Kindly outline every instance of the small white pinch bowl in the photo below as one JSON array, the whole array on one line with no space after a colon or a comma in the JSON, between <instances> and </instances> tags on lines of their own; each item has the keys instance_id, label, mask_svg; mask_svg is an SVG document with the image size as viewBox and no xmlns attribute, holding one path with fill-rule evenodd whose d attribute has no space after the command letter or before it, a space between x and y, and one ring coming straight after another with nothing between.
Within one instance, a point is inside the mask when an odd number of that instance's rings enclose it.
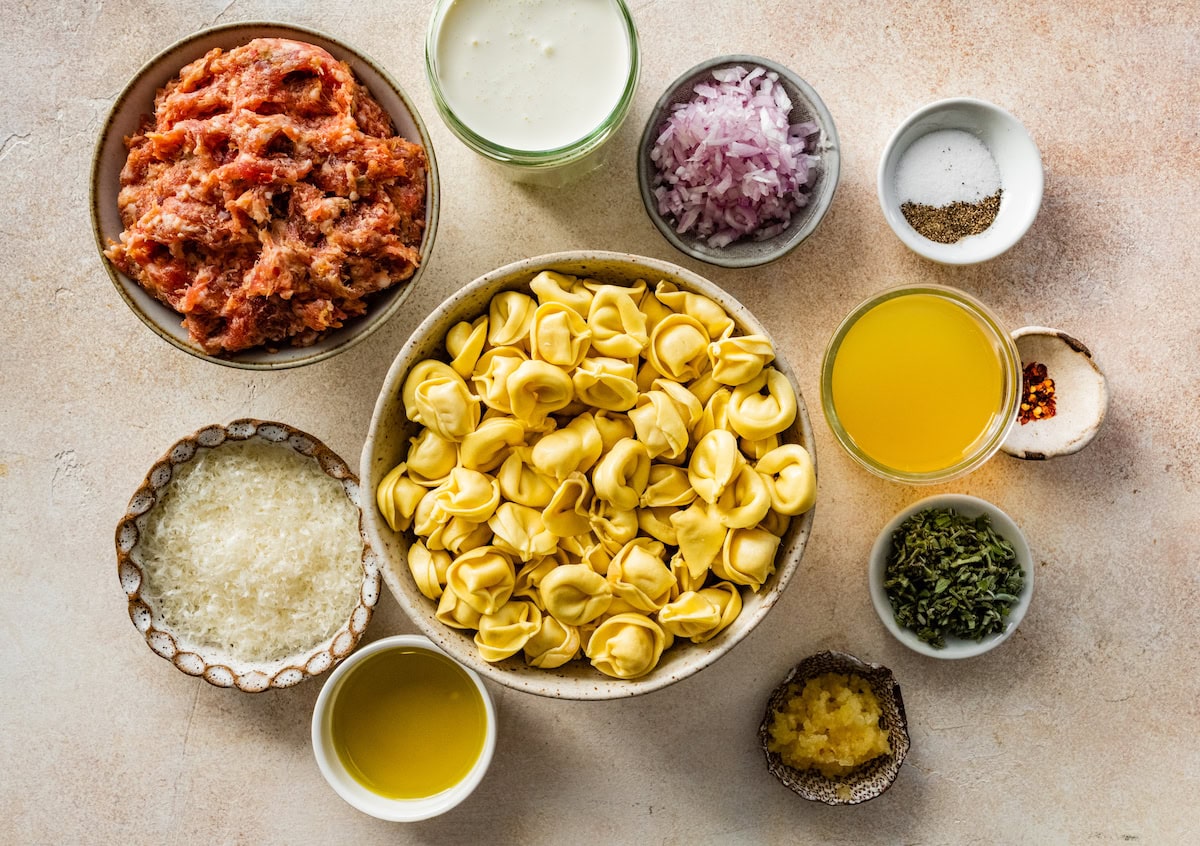
<instances>
[{"instance_id":1,"label":"small white pinch bowl","mask_svg":"<svg viewBox=\"0 0 1200 846\"><path fill-rule=\"evenodd\" d=\"M888 224L905 245L922 257L947 265L969 265L992 259L1014 246L1030 228L1040 209L1044 186L1044 175L1040 152L1024 126L1009 112L989 102L972 98L952 98L934 102L917 110L901 123L885 146L878 168L877 189L881 207ZM988 148L1000 172L1002 193L999 211L995 220L985 231L950 244L938 243L923 236L910 225L901 211L902 198L896 194L896 172L898 163L914 141L937 130L961 130L978 137Z\"/></svg>"},{"instance_id":2,"label":"small white pinch bowl","mask_svg":"<svg viewBox=\"0 0 1200 846\"><path fill-rule=\"evenodd\" d=\"M1083 449L1095 438L1106 416L1109 402L1109 393L1106 378L1087 346L1067 333L1049 327L1027 326L1014 331L1012 335L1021 359L1022 371L1029 363L1036 362L1046 365L1048 378L1054 381L1056 410L1054 417L1014 424L1001 448L1006 453L1020 459L1041 460L1073 454Z\"/></svg>"},{"instance_id":3,"label":"small white pinch bowl","mask_svg":"<svg viewBox=\"0 0 1200 846\"><path fill-rule=\"evenodd\" d=\"M379 819L395 822L414 822L438 816L456 807L472 793L486 774L494 755L497 739L496 715L494 703L486 687L478 675L470 669L459 665L475 686L482 700L486 715L486 727L483 747L475 764L465 777L454 786L432 796L414 799L392 799L372 792L353 778L342 764L333 745L332 718L338 692L345 678L367 658L385 651L402 648L424 650L442 655L447 654L427 638L419 635L396 635L375 641L357 651L334 671L322 689L314 708L311 730L313 752L320 771L328 783L341 798L357 810Z\"/></svg>"},{"instance_id":4,"label":"small white pinch bowl","mask_svg":"<svg viewBox=\"0 0 1200 846\"><path fill-rule=\"evenodd\" d=\"M380 554L382 578L419 630L459 663L471 668L487 680L545 697L581 700L621 699L658 690L703 670L733 649L773 608L797 569L810 534L816 508L792 519L775 556L775 571L757 593L742 592L743 609L735 621L714 638L702 644L682 643L664 652L657 666L645 676L631 680L609 678L581 659L551 670L528 667L520 654L493 664L481 658L470 631L450 628L436 618L436 605L419 592L406 561L412 533L392 531L376 507L364 508L364 527L374 549ZM413 365L428 358L445 359L444 337L454 324L486 313L491 297L505 290L529 291L529 281L542 269L629 285L642 278L652 287L661 279L720 303L733 320L738 334L771 334L748 309L714 283L683 267L652 258L607 251L567 251L524 259L486 273L449 297L419 326L394 359L378 397L361 458L360 470L364 490L374 492L385 475L404 459L411 439L421 428L406 417L401 389ZM813 430L797 380L779 344L771 342L777 354L773 365L787 377L796 394L798 411L794 424L780 436L782 442L802 444L816 460Z\"/></svg>"},{"instance_id":5,"label":"small white pinch bowl","mask_svg":"<svg viewBox=\"0 0 1200 846\"><path fill-rule=\"evenodd\" d=\"M1010 637L1026 614L1032 599L1034 584L1034 571L1032 555L1026 539L1017 524L1002 510L983 499L963 494L944 494L924 498L902 510L885 525L872 547L868 565L868 578L871 600L882 623L899 642L921 655L943 659L960 659L974 657L990 651ZM989 516L992 528L1013 546L1024 577L1024 586L1018 600L1011 608L1005 629L978 641L946 636L944 648L938 649L920 640L914 632L897 624L884 585L887 559L893 535L907 518L923 510L952 508L961 515L973 518L985 513Z\"/></svg>"}]
</instances>

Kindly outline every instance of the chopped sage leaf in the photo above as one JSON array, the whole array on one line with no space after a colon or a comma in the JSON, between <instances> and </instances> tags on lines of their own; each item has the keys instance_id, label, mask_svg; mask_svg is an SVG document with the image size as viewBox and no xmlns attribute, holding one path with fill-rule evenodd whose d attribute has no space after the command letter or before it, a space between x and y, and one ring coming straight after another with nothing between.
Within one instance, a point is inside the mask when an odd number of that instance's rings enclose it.
<instances>
[{"instance_id":1,"label":"chopped sage leaf","mask_svg":"<svg viewBox=\"0 0 1200 846\"><path fill-rule=\"evenodd\" d=\"M1009 613L1024 587L1024 577L1013 546L993 529L986 513L974 519L948 509L927 509L907 518L893 534L886 565L884 586L898 625L913 630L921 640L942 649L947 636L978 640L1005 630Z\"/></svg>"}]
</instances>

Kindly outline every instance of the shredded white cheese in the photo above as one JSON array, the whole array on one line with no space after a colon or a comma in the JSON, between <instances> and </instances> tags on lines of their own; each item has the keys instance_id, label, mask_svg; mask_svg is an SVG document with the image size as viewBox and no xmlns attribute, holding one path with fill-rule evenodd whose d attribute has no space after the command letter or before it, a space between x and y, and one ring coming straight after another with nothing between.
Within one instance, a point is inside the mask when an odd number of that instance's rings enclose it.
<instances>
[{"instance_id":1,"label":"shredded white cheese","mask_svg":"<svg viewBox=\"0 0 1200 846\"><path fill-rule=\"evenodd\" d=\"M333 636L347 620L358 599L362 578L362 542L358 529L358 511L339 482L323 472L315 462L284 445L277 446L255 439L201 450L195 459L177 470L157 506L146 517L134 555L144 572L143 595L183 646L206 647L252 663L279 660L312 647Z\"/></svg>"}]
</instances>

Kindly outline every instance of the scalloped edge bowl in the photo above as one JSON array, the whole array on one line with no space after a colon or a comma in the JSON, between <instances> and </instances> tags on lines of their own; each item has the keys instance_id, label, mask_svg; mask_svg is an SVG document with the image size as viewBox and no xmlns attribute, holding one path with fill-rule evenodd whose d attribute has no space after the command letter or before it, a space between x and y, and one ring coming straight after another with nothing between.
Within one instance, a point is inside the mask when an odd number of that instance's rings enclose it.
<instances>
[{"instance_id":1,"label":"scalloped edge bowl","mask_svg":"<svg viewBox=\"0 0 1200 846\"><path fill-rule=\"evenodd\" d=\"M127 511L116 527L115 538L119 582L126 595L129 617L152 651L189 676L199 676L214 686L254 693L271 688L285 688L326 672L353 651L367 627L379 597L381 579L378 561L364 530L358 480L349 466L318 439L283 423L246 418L232 421L228 426L209 425L174 443L153 466L131 499ZM176 468L193 460L202 450L218 449L224 443L245 441L254 438L281 448L288 448L318 463L323 472L339 482L359 513L359 533L363 543L362 563L363 575L359 598L347 621L330 637L308 649L282 659L268 662L240 661L231 656L189 644L186 638L174 633L153 606L153 598L143 595L144 571L135 556L142 524L174 477Z\"/></svg>"},{"instance_id":2,"label":"scalloped edge bowl","mask_svg":"<svg viewBox=\"0 0 1200 846\"><path fill-rule=\"evenodd\" d=\"M451 657L488 679L518 690L554 698L595 700L623 698L661 689L712 664L745 637L776 603L800 562L811 529L815 508L793 519L776 556L776 571L758 593L743 592L743 610L734 624L704 644L682 644L665 652L656 669L637 680L612 680L578 659L555 671L529 667L518 656L493 665L481 659L470 635L445 626L435 618L435 605L418 591L406 565L410 536L391 530L375 507L364 509L366 534L380 557L384 581L417 627ZM360 470L364 490L374 492L382 478L404 459L410 439L420 428L406 417L399 393L412 366L427 358L445 359L443 339L454 323L484 314L492 295L507 290L526 290L535 273L546 269L579 276L596 276L628 284L643 278L651 285L664 278L684 289L708 296L725 308L741 332L771 335L736 299L703 277L669 262L622 253L599 251L573 251L549 254L516 261L485 274L450 296L418 327L396 357L381 388L362 455ZM786 440L803 444L816 460L814 433L794 374L783 356L781 347L772 340L776 350L775 366L788 378L797 394L798 414Z\"/></svg>"}]
</instances>

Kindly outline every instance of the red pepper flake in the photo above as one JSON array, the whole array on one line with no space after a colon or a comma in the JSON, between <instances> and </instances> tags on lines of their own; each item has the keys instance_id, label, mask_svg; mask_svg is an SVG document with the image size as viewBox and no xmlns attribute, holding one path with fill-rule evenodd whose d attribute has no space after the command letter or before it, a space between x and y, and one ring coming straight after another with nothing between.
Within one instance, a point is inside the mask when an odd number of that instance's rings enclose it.
<instances>
[{"instance_id":1,"label":"red pepper flake","mask_svg":"<svg viewBox=\"0 0 1200 846\"><path fill-rule=\"evenodd\" d=\"M1023 369L1023 391L1018 420L1023 425L1034 421L1047 419L1054 416L1056 412L1055 390L1054 381L1048 377L1046 365L1036 362L1031 362Z\"/></svg>"}]
</instances>

